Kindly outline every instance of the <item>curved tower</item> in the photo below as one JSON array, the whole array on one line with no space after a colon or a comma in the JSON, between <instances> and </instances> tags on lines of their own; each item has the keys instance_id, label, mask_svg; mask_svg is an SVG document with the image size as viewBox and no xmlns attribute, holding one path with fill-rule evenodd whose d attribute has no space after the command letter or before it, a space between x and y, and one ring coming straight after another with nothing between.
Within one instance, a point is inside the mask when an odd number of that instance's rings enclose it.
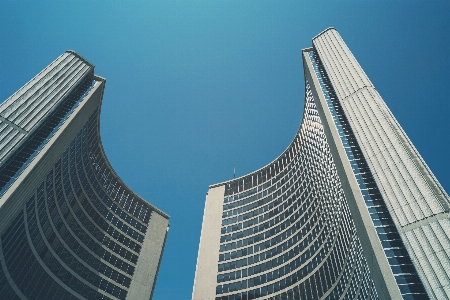
<instances>
[{"instance_id":1,"label":"curved tower","mask_svg":"<svg viewBox=\"0 0 450 300\"><path fill-rule=\"evenodd\" d=\"M93 74L94 66L73 51L67 51L59 57L0 106L0 299L149 299L152 295L168 228L168 216L137 195L121 181L110 165L105 155L100 138L99 115L106 80Z\"/></svg>"},{"instance_id":2,"label":"curved tower","mask_svg":"<svg viewBox=\"0 0 450 300\"><path fill-rule=\"evenodd\" d=\"M313 39L313 47L302 51L305 75L305 104L301 125L291 144L278 158L263 168L242 177L210 186L206 200L193 294L193 299L345 299L443 299L450 296L450 281L448 275L450 245L449 198L413 146L335 29L329 28Z\"/></svg>"}]
</instances>

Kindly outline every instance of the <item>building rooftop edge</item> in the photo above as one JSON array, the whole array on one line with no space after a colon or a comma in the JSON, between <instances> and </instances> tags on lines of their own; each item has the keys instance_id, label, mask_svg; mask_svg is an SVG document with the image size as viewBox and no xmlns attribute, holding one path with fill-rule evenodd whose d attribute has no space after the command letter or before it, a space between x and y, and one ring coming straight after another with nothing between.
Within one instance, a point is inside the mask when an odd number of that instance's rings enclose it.
<instances>
[{"instance_id":1,"label":"building rooftop edge","mask_svg":"<svg viewBox=\"0 0 450 300\"><path fill-rule=\"evenodd\" d=\"M328 28L324 30L315 36L314 36L312 40L314 41L314 40L322 35L326 32L330 30L332 30L337 31L335 27L328 27Z\"/></svg>"},{"instance_id":2,"label":"building rooftop edge","mask_svg":"<svg viewBox=\"0 0 450 300\"><path fill-rule=\"evenodd\" d=\"M236 180L239 180L256 173L264 169L273 163L283 155L290 147L292 143L292 141L287 148L277 157L269 163L262 167L254 171L239 177L228 180L218 183L210 185L209 184L209 189L210 189L224 185L228 183L230 183ZM330 30L333 30L338 31L333 27L328 27L328 28L324 30L313 38L313 40L326 32ZM315 47L309 47L301 50L303 52L301 53L313 51ZM303 120L303 117L300 123L299 129L300 131L300 127ZM299 132L297 131L296 135Z\"/></svg>"},{"instance_id":3,"label":"building rooftop edge","mask_svg":"<svg viewBox=\"0 0 450 300\"><path fill-rule=\"evenodd\" d=\"M104 149L100 132L100 126L101 120L100 115L102 104L101 102L100 106L98 121L98 133L99 137L98 141L101 152L104 159L108 167L111 172L122 185L125 188L134 196L146 205L150 207L151 209L167 219L170 219L170 215L164 212L152 204L147 200L143 197L138 194L123 181L121 177L117 174L115 170L109 161L109 160ZM103 88L101 98L103 103L103 98L104 86L106 82L106 78L94 74L94 79L98 80L103 82Z\"/></svg>"},{"instance_id":4,"label":"building rooftop edge","mask_svg":"<svg viewBox=\"0 0 450 300\"><path fill-rule=\"evenodd\" d=\"M87 64L93 68L96 67L93 64L81 55L80 54L73 50L67 50L64 52L69 53L70 53L74 55L85 62Z\"/></svg>"}]
</instances>

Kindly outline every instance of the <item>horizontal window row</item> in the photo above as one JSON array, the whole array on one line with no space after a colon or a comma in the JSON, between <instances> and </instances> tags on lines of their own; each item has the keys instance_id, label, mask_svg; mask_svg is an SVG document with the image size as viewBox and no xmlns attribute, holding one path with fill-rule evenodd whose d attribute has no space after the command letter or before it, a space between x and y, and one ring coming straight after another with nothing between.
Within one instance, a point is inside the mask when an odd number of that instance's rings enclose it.
<instances>
[{"instance_id":1,"label":"horizontal window row","mask_svg":"<svg viewBox=\"0 0 450 300\"><path fill-rule=\"evenodd\" d=\"M78 187L77 191L78 195L71 193L65 197L60 188L56 194L57 200L62 216L71 229L84 244L95 253L100 253L108 255L101 245L105 246L113 252L125 259L135 264L137 261L137 255L123 247L105 235L104 231L99 230L90 220L85 214L82 209L82 203L78 202L77 197L81 195L83 191ZM59 185L60 177L59 176L55 178L58 187ZM57 161L55 168L59 169ZM87 201L86 196L81 199ZM83 205L88 205L85 201ZM91 236L92 236L96 239L94 240ZM77 181L72 181L73 183Z\"/></svg>"},{"instance_id":2,"label":"horizontal window row","mask_svg":"<svg viewBox=\"0 0 450 300\"><path fill-rule=\"evenodd\" d=\"M286 190L291 183L291 182L296 180L299 175L295 175L308 171L300 166L302 166L300 162L303 157L302 157L301 153L287 168L283 170L273 179L262 186L258 188L258 193L250 197L242 199L244 197L237 197L249 192L246 192L233 196L235 201L228 204L223 205L223 211L227 210L240 207L254 202L255 200L260 199L267 195L271 194L282 187ZM292 179L295 177L295 180Z\"/></svg>"},{"instance_id":3,"label":"horizontal window row","mask_svg":"<svg viewBox=\"0 0 450 300\"><path fill-rule=\"evenodd\" d=\"M127 225L123 222L118 219L115 215L111 214L94 192L91 187L84 171L83 165L82 154L82 143L85 149L86 128L84 127L82 131L80 131L77 137L74 150L76 159L75 165L77 169L78 178L84 189L87 193L91 201L90 202L96 206L103 217L113 224L115 228L119 229L130 237L142 243L144 238L144 236L140 234ZM72 145L71 147L70 155L72 155ZM72 160L70 166L72 168Z\"/></svg>"},{"instance_id":4,"label":"horizontal window row","mask_svg":"<svg viewBox=\"0 0 450 300\"><path fill-rule=\"evenodd\" d=\"M99 113L98 108L90 118L87 123L88 130L87 145L87 152L89 159L89 163L92 167L98 182L104 189L99 193L106 192L107 196L103 197L100 195L106 206L117 214L124 221L141 232L145 234L151 211L150 205L146 204L144 200L138 201L129 197L130 205L126 207L120 202L116 193L111 193L111 186L116 189L119 188L123 194L131 195L132 192L127 188L123 188L120 179L113 176L105 182L105 173L111 174L111 168L107 162L103 152L100 140L98 123Z\"/></svg>"},{"instance_id":5,"label":"horizontal window row","mask_svg":"<svg viewBox=\"0 0 450 300\"><path fill-rule=\"evenodd\" d=\"M40 255L41 257L46 255L53 256L55 253L65 265L82 278L94 286L101 288L100 283L106 280L97 274L101 270L91 270L81 262L69 251L65 247L61 242L57 235L54 231L51 222L48 217L47 211L48 207L45 200L44 191L43 186L38 189L36 200L37 211L36 212L32 204L27 205L28 224L31 232L31 229L41 227L42 233L38 230L35 230L36 239L34 244L36 250ZM108 266L107 272L111 279L124 286L128 287L131 282L130 278L123 275L109 267ZM104 292L115 291L113 296L120 295L125 295L126 291L110 281L106 284L110 287ZM46 240L51 249L47 245L44 240ZM56 210L56 206L52 208Z\"/></svg>"},{"instance_id":6,"label":"horizontal window row","mask_svg":"<svg viewBox=\"0 0 450 300\"><path fill-rule=\"evenodd\" d=\"M25 228L24 215L22 210L2 236L2 248L7 269L13 281L21 292L29 299L53 299L59 297L66 299L74 300L79 298L70 293L62 286L55 281L46 271L38 261L31 249L27 239L27 235ZM89 288L84 290L81 295L89 299L111 299ZM65 276L60 280L70 288L74 288L78 284L77 280L71 277ZM65 270L60 267L56 261L55 264L50 264L49 270L54 274L64 273ZM34 206L34 197L32 203Z\"/></svg>"},{"instance_id":7,"label":"horizontal window row","mask_svg":"<svg viewBox=\"0 0 450 300\"><path fill-rule=\"evenodd\" d=\"M113 273L115 274L115 271L102 261L101 257L96 256L90 252L80 244L67 227L60 214L57 207L53 191L53 172L50 172L47 176L46 182L47 200L51 218L56 230L59 232L59 235L75 254L90 266L95 269L108 276ZM117 257L113 259L111 254L110 256L103 259L115 267L132 276L135 268ZM124 278L120 283L131 280L128 277L128 279Z\"/></svg>"},{"instance_id":8,"label":"horizontal window row","mask_svg":"<svg viewBox=\"0 0 450 300\"><path fill-rule=\"evenodd\" d=\"M278 174L291 162L298 152L298 139L294 139L294 140L288 148L277 160L266 167L262 170L254 174L248 176L242 179L236 180L226 184L225 187L225 196L236 194L252 188L263 183Z\"/></svg>"},{"instance_id":9,"label":"horizontal window row","mask_svg":"<svg viewBox=\"0 0 450 300\"><path fill-rule=\"evenodd\" d=\"M235 195L229 198L225 198L224 201L225 203L229 202L231 203L223 205L223 211L239 207L253 202L269 194L278 189L294 177L294 173L299 173L302 168L291 166L283 170L283 171L270 181L263 185L250 191L247 191L240 194ZM300 156L292 163L295 164L299 162ZM257 194L254 193L258 190ZM246 197L250 195L253 196Z\"/></svg>"},{"instance_id":10,"label":"horizontal window row","mask_svg":"<svg viewBox=\"0 0 450 300\"><path fill-rule=\"evenodd\" d=\"M261 253L253 256L253 261L258 261L271 258L279 253L281 253L299 241L302 241L302 243L305 247L309 244L313 242L319 233L323 228L327 226L326 219L328 217L323 214L321 219L315 220L302 228L303 229L295 228L299 225L297 225L291 229L298 229L296 230L291 230L290 234L282 235L279 242L276 238L269 241L272 242L276 245L278 244L278 246ZM248 257L243 259L223 264L219 264L219 272L221 268L225 270L237 268L241 265L250 264L252 257ZM294 234L294 236L283 243L279 243L285 239ZM339 222L339 217L335 216L338 217L333 220L335 222ZM222 260L227 260L227 257L220 257L224 259ZM236 253L236 256L240 255L240 253ZM262 249L260 250L265 250L263 246ZM251 255L248 252L247 255Z\"/></svg>"},{"instance_id":11,"label":"horizontal window row","mask_svg":"<svg viewBox=\"0 0 450 300\"><path fill-rule=\"evenodd\" d=\"M125 211L145 224L148 224L152 210L151 210L150 205L143 200L138 200L130 190L123 185L110 168L102 154L98 140L93 139L88 146L88 156L94 172L95 172L100 184L108 195L107 199L112 199L108 204L110 207L115 203Z\"/></svg>"},{"instance_id":12,"label":"horizontal window row","mask_svg":"<svg viewBox=\"0 0 450 300\"><path fill-rule=\"evenodd\" d=\"M307 264L291 270L289 265L272 272L245 280L216 286L216 294L228 293L259 286L267 291L267 295L284 289L306 278L312 274L313 279L317 274L321 277L313 282L316 287L316 292L323 294L339 279L345 279L347 276L340 276L341 272L350 273L354 267L355 258L359 253L354 253L354 246L349 247L348 241L343 241L343 236L338 236L338 242L327 257L327 252L324 248L310 261ZM318 290L318 285L321 281L325 288ZM277 279L284 276L294 271L292 274L280 280ZM267 285L264 284L277 280L274 284ZM315 268L322 264L318 269Z\"/></svg>"},{"instance_id":13,"label":"horizontal window row","mask_svg":"<svg viewBox=\"0 0 450 300\"><path fill-rule=\"evenodd\" d=\"M88 128L87 147L87 151L85 147L84 149L83 158L86 171L91 179L91 184L93 184L95 190L103 202L106 206L123 220L130 225L135 228L143 234L145 234L147 229L146 225L142 223L141 224L142 220L131 215L125 211L110 199L110 198L106 193L95 175L96 170L94 166L92 165L94 157L102 157L94 154L95 153L100 151L99 147L100 147L99 137L96 126L92 126L96 123L92 123ZM147 213L150 211L143 207L142 211Z\"/></svg>"},{"instance_id":14,"label":"horizontal window row","mask_svg":"<svg viewBox=\"0 0 450 300\"><path fill-rule=\"evenodd\" d=\"M75 193L78 197L79 202L81 203L84 210L90 218L92 220L94 220L96 225L103 231L108 233L112 237L116 240L130 249L138 253L140 252L141 246L134 241L129 238L116 229L113 225L101 218L94 206L92 202L99 201L94 195L90 194L86 197L83 191L79 188ZM67 168L66 161L63 161L63 175L65 193L66 197L70 198L75 196L70 183L69 174L66 168ZM57 189L59 192L60 187L58 184ZM78 183L73 185L80 187ZM76 181L76 178L74 181L72 178L72 182ZM72 173L75 175L75 172Z\"/></svg>"},{"instance_id":15,"label":"horizontal window row","mask_svg":"<svg viewBox=\"0 0 450 300\"><path fill-rule=\"evenodd\" d=\"M283 255L271 259L268 257L259 260L263 263L251 267L233 272L218 275L217 281L218 283L245 277L264 272L277 267L285 263L289 263L291 270L292 270L308 261L321 247L330 248L331 244L330 238L331 240L335 236L327 236L330 232L323 230L319 236L314 241L307 238L288 251ZM257 259L252 260L253 256L247 259L247 264L258 263ZM238 263L235 267L239 267ZM241 265L246 267L246 264ZM294 259L298 255L298 257Z\"/></svg>"},{"instance_id":16,"label":"horizontal window row","mask_svg":"<svg viewBox=\"0 0 450 300\"><path fill-rule=\"evenodd\" d=\"M307 201L306 191L303 192L299 189L292 193L288 192L284 195L275 200L269 204L259 209L257 213L262 215L247 221L242 222L232 226L222 227L221 232L222 235L232 232L247 228L262 222L269 219L273 218L273 219L269 221L254 228L246 229L248 230L252 230L256 233L263 230L273 226L274 224L278 224L281 220L285 219L291 215L294 211L296 209L301 205L305 206ZM276 216L275 218L272 217Z\"/></svg>"},{"instance_id":17,"label":"horizontal window row","mask_svg":"<svg viewBox=\"0 0 450 300\"><path fill-rule=\"evenodd\" d=\"M250 245L257 242L261 240L267 239L281 232L293 224L290 230L297 226L295 224L299 224L297 228L307 221L305 220L313 216L319 208L317 195L313 201L312 201L310 209L308 209L302 205L296 213L294 217L287 219L277 225L266 231L250 237L243 240L243 246ZM223 243L242 238L251 234L247 229L246 231L233 234L221 237L220 242ZM295 219L301 216L302 215L301 221ZM314 203L315 200L318 203Z\"/></svg>"},{"instance_id":18,"label":"horizontal window row","mask_svg":"<svg viewBox=\"0 0 450 300\"><path fill-rule=\"evenodd\" d=\"M281 249L285 247L285 245L289 244L292 239L290 239L283 243L280 243L287 239L295 233L294 239L297 237L305 237L312 228L319 222L323 222L324 221L312 216L318 216L314 214L318 211L318 208L311 205L309 210L300 218L297 218L296 223L288 230L277 236L274 236L270 239L263 242L259 244L253 246L228 253L219 254L219 261L227 260L236 258L272 247L278 245L276 248ZM238 247L246 246L247 245L243 242L247 240L242 240L237 242ZM230 245L230 244L222 245L225 249L229 248L225 245ZM271 251L275 251L274 249L269 250Z\"/></svg>"}]
</instances>

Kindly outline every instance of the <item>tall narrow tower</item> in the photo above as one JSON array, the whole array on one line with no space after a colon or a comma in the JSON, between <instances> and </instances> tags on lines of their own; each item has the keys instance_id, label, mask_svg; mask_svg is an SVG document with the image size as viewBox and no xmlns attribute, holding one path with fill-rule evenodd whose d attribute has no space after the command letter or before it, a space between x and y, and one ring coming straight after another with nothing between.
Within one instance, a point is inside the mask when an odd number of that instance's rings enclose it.
<instances>
[{"instance_id":1,"label":"tall narrow tower","mask_svg":"<svg viewBox=\"0 0 450 300\"><path fill-rule=\"evenodd\" d=\"M68 50L0 105L0 299L149 299L152 295L169 225L167 215L138 196L122 182L110 165L105 155L100 138L99 123L100 109L106 80L94 74L94 66L75 52Z\"/></svg>"},{"instance_id":2,"label":"tall narrow tower","mask_svg":"<svg viewBox=\"0 0 450 300\"><path fill-rule=\"evenodd\" d=\"M305 104L301 125L291 144L279 157L265 167L242 177L210 186L206 200L193 294L193 299L343 299L450 299L450 221L449 198L387 107L336 30L329 28L314 38L313 47L302 50L305 78Z\"/></svg>"}]
</instances>

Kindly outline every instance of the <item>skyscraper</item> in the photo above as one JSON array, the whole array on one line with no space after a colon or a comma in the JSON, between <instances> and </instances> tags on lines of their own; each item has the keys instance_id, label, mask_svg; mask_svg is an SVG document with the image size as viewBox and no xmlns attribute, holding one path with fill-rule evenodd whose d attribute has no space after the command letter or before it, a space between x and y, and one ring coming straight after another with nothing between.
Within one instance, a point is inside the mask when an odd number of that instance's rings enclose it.
<instances>
[{"instance_id":1,"label":"skyscraper","mask_svg":"<svg viewBox=\"0 0 450 300\"><path fill-rule=\"evenodd\" d=\"M67 51L54 61L4 102L0 107L0 299L149 299L152 295L168 229L168 215L151 205L126 186L113 170L106 157L100 139L99 115L106 80L94 74L94 66L75 52Z\"/></svg>"},{"instance_id":2,"label":"skyscraper","mask_svg":"<svg viewBox=\"0 0 450 300\"><path fill-rule=\"evenodd\" d=\"M341 299L443 299L450 298L450 230L449 197L420 156L336 30L330 28L313 38L313 47L302 50L305 78L305 103L301 125L291 144L279 157L261 169L239 178L210 186L206 199L193 294L193 299Z\"/></svg>"}]
</instances>

